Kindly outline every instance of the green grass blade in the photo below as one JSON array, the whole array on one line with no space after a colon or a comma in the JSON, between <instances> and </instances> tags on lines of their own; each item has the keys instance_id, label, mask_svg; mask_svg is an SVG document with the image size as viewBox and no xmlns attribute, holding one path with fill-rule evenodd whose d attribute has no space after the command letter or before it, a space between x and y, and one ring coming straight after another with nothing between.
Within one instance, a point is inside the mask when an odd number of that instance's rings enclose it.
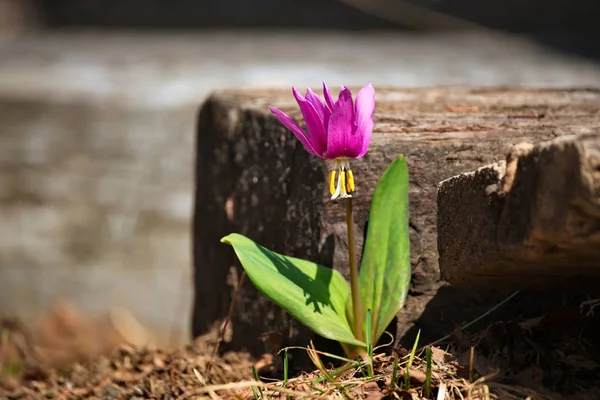
<instances>
[{"instance_id":1,"label":"green grass blade","mask_svg":"<svg viewBox=\"0 0 600 400\"><path fill-rule=\"evenodd\" d=\"M427 347L426 350L426 377L424 391L424 397L429 398L431 391L431 386L432 364L432 354L431 347Z\"/></svg>"},{"instance_id":2,"label":"green grass blade","mask_svg":"<svg viewBox=\"0 0 600 400\"><path fill-rule=\"evenodd\" d=\"M258 395L255 387L253 386L251 387L253 394L255 400L259 400L260 399Z\"/></svg>"},{"instance_id":3,"label":"green grass blade","mask_svg":"<svg viewBox=\"0 0 600 400\"><path fill-rule=\"evenodd\" d=\"M390 390L395 390L395 389L397 385L397 379L398 367L399 363L398 356L395 352L394 354L394 358L392 376L390 384Z\"/></svg>"},{"instance_id":4,"label":"green grass blade","mask_svg":"<svg viewBox=\"0 0 600 400\"><path fill-rule=\"evenodd\" d=\"M284 350L284 361L283 370L284 368L283 375L284 373L283 380L283 387L285 388L287 387L288 379L289 368L288 363L288 350L286 347ZM290 395L286 393L286 399L290 400Z\"/></svg>"},{"instance_id":5,"label":"green grass blade","mask_svg":"<svg viewBox=\"0 0 600 400\"><path fill-rule=\"evenodd\" d=\"M371 309L367 309L366 320L366 341L368 353L371 359L372 359L373 353L372 332L372 313Z\"/></svg>"},{"instance_id":6,"label":"green grass blade","mask_svg":"<svg viewBox=\"0 0 600 400\"><path fill-rule=\"evenodd\" d=\"M320 351L316 351L318 354L331 358L349 363L355 366L356 367L360 366L361 364L359 361L351 359L341 356L331 353Z\"/></svg>"},{"instance_id":7,"label":"green grass blade","mask_svg":"<svg viewBox=\"0 0 600 400\"><path fill-rule=\"evenodd\" d=\"M288 348L284 349L284 368L283 375L284 373L283 382L284 388L286 384L287 386L288 380Z\"/></svg>"},{"instance_id":8,"label":"green grass blade","mask_svg":"<svg viewBox=\"0 0 600 400\"><path fill-rule=\"evenodd\" d=\"M367 350L369 357L370 363L368 367L368 373L369 377L373 377L373 353L372 332L372 314L371 309L368 308L366 318L366 338Z\"/></svg>"},{"instance_id":9,"label":"green grass blade","mask_svg":"<svg viewBox=\"0 0 600 400\"><path fill-rule=\"evenodd\" d=\"M252 370L254 377L257 382L261 382L260 380L256 369L255 366L252 366ZM260 394L260 397L258 398L263 398L264 396L261 386L257 386L257 388ZM255 396L256 398L256 395Z\"/></svg>"},{"instance_id":10,"label":"green grass blade","mask_svg":"<svg viewBox=\"0 0 600 400\"><path fill-rule=\"evenodd\" d=\"M338 375L347 371L354 368L362 367L364 364L357 362L355 363L357 364L350 363L336 369L332 371L329 375L335 379ZM312 381L311 380L311 384L318 384L328 379L325 375L322 375Z\"/></svg>"},{"instance_id":11,"label":"green grass blade","mask_svg":"<svg viewBox=\"0 0 600 400\"><path fill-rule=\"evenodd\" d=\"M386 328L400 309L405 304L411 277L409 229L408 167L402 155L388 167L378 182L374 192L370 210L367 235L365 243L364 254L359 275L359 284L364 310L371 308L373 315L373 329L372 338L373 342L377 342Z\"/></svg>"},{"instance_id":12,"label":"green grass blade","mask_svg":"<svg viewBox=\"0 0 600 400\"><path fill-rule=\"evenodd\" d=\"M405 378L405 386L406 390L410 390L410 375L409 371L412 366L412 365L418 345L418 344L420 337L420 331L419 329L414 343L407 363L406 365Z\"/></svg>"}]
</instances>

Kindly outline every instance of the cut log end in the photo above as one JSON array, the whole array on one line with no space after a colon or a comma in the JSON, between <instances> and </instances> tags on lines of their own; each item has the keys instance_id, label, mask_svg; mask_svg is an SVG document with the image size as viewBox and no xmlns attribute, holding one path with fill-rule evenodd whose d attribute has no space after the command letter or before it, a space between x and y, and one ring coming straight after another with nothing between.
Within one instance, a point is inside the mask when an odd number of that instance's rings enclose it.
<instances>
[{"instance_id":1,"label":"cut log end","mask_svg":"<svg viewBox=\"0 0 600 400\"><path fill-rule=\"evenodd\" d=\"M453 284L545 289L568 286L569 281L600 280L600 134L564 136L535 146L527 145L511 151L505 164L494 164L481 168L475 172L456 176L441 183L438 192L438 241L440 269L443 278Z\"/></svg>"}]
</instances>

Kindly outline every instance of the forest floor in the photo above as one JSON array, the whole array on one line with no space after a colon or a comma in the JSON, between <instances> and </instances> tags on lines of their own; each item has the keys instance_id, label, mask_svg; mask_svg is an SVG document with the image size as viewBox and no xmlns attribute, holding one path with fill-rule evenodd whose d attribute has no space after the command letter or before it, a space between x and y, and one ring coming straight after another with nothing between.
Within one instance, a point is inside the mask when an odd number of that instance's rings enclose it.
<instances>
[{"instance_id":1,"label":"forest floor","mask_svg":"<svg viewBox=\"0 0 600 400\"><path fill-rule=\"evenodd\" d=\"M170 351L112 343L114 350L108 351L94 338L95 353L85 353L91 342L82 339L77 318L60 316L45 325L46 336L53 334L55 339L37 343L15 322L0 324L2 331L0 346L0 398L15 399L193 399L312 398L391 399L466 399L475 400L498 399L562 399L585 400L600 399L600 313L589 304L581 308L565 307L548 314L522 321L492 322L476 333L458 328L448 336L434 345L419 344L374 355L371 368L368 363L336 361L312 349L291 349L274 354L267 353L257 359L244 352L226 352L213 359L211 355L215 340L215 335L197 339L193 344ZM313 370L286 369L286 353L309 352L315 366ZM84 332L100 332L104 341L110 337L109 333L88 326Z\"/></svg>"}]
</instances>

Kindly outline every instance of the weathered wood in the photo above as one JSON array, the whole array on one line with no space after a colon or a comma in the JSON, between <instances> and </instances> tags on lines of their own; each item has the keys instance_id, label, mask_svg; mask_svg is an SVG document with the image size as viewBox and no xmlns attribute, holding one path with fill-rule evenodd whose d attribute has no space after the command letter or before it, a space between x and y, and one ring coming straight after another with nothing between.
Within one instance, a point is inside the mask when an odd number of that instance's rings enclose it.
<instances>
[{"instance_id":1,"label":"weathered wood","mask_svg":"<svg viewBox=\"0 0 600 400\"><path fill-rule=\"evenodd\" d=\"M523 141L536 143L567 134L591 132L600 125L600 92L593 90L561 90L441 88L400 90L377 88L376 123L370 150L364 158L352 163L357 185L355 203L357 232L364 232L372 192L377 179L392 160L400 154L405 154L410 171L410 225L413 277L408 302L397 318L397 337L401 338L418 320L425 333L434 336L452 329L455 325L481 313L497 302L500 295L492 293L467 293L445 290L447 297L441 298L438 290L441 286L438 262L436 226L436 201L437 185L440 181L502 159L513 144ZM298 119L299 113L289 90L274 91L226 91L215 93L205 102L200 113L197 134L197 185L194 229L195 275L196 293L193 332L197 336L226 315L234 278L240 272L233 251L218 241L229 232L239 232L275 251L320 262L346 273L347 257L343 206L330 201L325 184L327 168L320 160L307 154L293 136L269 113L267 105L279 107ZM231 346L248 348L259 353L263 345L256 339L263 331L278 331L287 336L292 325L285 314L257 293L247 281L236 308ZM305 340L305 336L292 332L290 337ZM427 303L438 293L437 302ZM473 312L467 317L459 311Z\"/></svg>"},{"instance_id":2,"label":"weathered wood","mask_svg":"<svg viewBox=\"0 0 600 400\"><path fill-rule=\"evenodd\" d=\"M568 287L574 279L580 284L586 282L597 287L600 276L600 133L562 137L536 146L518 144L509 154L507 161L494 164L442 181L438 191L438 242L440 270L443 278L453 284L475 285L496 287L548 289Z\"/></svg>"}]
</instances>

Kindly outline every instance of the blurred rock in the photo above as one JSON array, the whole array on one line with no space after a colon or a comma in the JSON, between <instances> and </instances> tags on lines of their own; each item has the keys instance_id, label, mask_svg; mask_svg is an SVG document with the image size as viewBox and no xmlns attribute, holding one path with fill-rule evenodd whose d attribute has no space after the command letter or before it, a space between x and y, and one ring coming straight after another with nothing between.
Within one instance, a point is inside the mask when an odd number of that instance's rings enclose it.
<instances>
[{"instance_id":1,"label":"blurred rock","mask_svg":"<svg viewBox=\"0 0 600 400\"><path fill-rule=\"evenodd\" d=\"M43 11L37 7L34 0L0 0L0 35L22 33L40 26L40 13Z\"/></svg>"},{"instance_id":2,"label":"blurred rock","mask_svg":"<svg viewBox=\"0 0 600 400\"><path fill-rule=\"evenodd\" d=\"M131 316L127 309L112 310L110 317L86 316L71 303L64 301L57 301L52 307L49 314L38 320L25 323L18 319L0 318L0 331L4 330L7 334L8 342L8 350L6 360L7 365L23 365L29 368L48 367L62 367L75 363L82 363L110 353L122 344L138 346L152 346L153 339L147 329Z\"/></svg>"},{"instance_id":3,"label":"blurred rock","mask_svg":"<svg viewBox=\"0 0 600 400\"><path fill-rule=\"evenodd\" d=\"M594 0L581 0L574 2L567 0L511 0L487 2L472 0L414 0L410 1L386 0L305 0L301 2L290 0L204 0L200 2L193 0L129 0L125 2L117 0L92 1L88 0L39 0L40 9L50 26L80 26L197 28L264 27L307 27L321 29L377 29L394 28L441 29L448 27L436 13L444 13L485 26L522 32L560 32L599 33L595 17L600 11L599 3Z\"/></svg>"}]
</instances>

